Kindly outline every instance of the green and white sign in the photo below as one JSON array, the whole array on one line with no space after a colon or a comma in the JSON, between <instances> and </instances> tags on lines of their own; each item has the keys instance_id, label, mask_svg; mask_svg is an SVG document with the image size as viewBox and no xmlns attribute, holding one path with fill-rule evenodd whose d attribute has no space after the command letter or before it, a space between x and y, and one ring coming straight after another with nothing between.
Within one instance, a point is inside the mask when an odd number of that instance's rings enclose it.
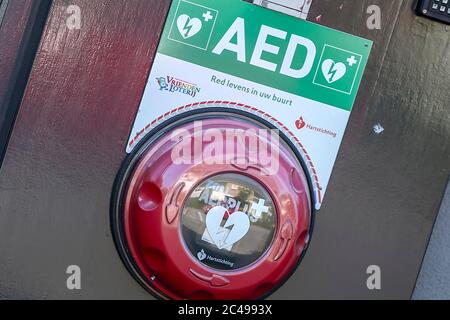
<instances>
[{"instance_id":1,"label":"green and white sign","mask_svg":"<svg viewBox=\"0 0 450 320\"><path fill-rule=\"evenodd\" d=\"M331 29L239 0L174 0L169 13L155 60L128 146L127 151L131 152L136 143L150 130L169 117L185 109L205 106L204 102L222 101L225 109L229 105L251 106L283 124L283 128L293 135L311 167L317 181L317 190L320 194L318 207L325 191L360 84L372 45L371 41Z\"/></svg>"}]
</instances>

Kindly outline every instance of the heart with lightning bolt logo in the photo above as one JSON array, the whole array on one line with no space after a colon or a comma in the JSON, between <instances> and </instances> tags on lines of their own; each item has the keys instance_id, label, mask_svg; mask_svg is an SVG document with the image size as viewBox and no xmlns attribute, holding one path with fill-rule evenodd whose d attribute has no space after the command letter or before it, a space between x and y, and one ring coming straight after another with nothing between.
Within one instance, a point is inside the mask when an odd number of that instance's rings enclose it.
<instances>
[{"instance_id":1,"label":"heart with lightning bolt logo","mask_svg":"<svg viewBox=\"0 0 450 320\"><path fill-rule=\"evenodd\" d=\"M340 62L338 63L331 59L326 59L322 64L322 71L324 76L328 83L332 83L337 81L343 77L346 73L347 70L346 65Z\"/></svg>"},{"instance_id":2,"label":"heart with lightning bolt logo","mask_svg":"<svg viewBox=\"0 0 450 320\"><path fill-rule=\"evenodd\" d=\"M242 212L235 212L231 215L225 207L217 206L209 210L206 219L207 230L214 243L219 249L223 249L232 246L243 238L248 232L250 228L250 222L248 216ZM225 225L221 226L225 216L226 218L227 216Z\"/></svg>"},{"instance_id":3,"label":"heart with lightning bolt logo","mask_svg":"<svg viewBox=\"0 0 450 320\"><path fill-rule=\"evenodd\" d=\"M189 15L185 14L181 14L177 20L177 27L180 33L185 40L194 36L200 31L202 27L202 23L200 19L196 18L191 18Z\"/></svg>"}]
</instances>

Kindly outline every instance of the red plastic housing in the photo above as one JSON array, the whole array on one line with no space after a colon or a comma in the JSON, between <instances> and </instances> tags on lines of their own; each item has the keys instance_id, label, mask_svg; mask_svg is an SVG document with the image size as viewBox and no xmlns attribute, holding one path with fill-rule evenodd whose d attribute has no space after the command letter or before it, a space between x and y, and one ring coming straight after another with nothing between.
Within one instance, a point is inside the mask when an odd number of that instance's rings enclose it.
<instances>
[{"instance_id":1,"label":"red plastic housing","mask_svg":"<svg viewBox=\"0 0 450 320\"><path fill-rule=\"evenodd\" d=\"M129 179L123 199L123 220L125 237L132 259L152 291L162 298L179 299L258 299L266 296L281 285L298 265L300 258L308 243L311 225L311 201L307 179L300 163L288 146L280 142L279 167L278 173L274 175L262 175L264 168L253 165L220 164L210 165L204 163L190 164L174 164L172 157L172 150L179 141L174 141L172 136L173 130L164 134L148 147L135 167ZM242 269L230 271L217 270L204 265L187 249L180 230L182 209L185 201L195 187L210 177L221 173L234 173L247 176L255 180L266 189L273 199L276 209L277 221L275 234L271 245L264 255L254 263ZM203 131L212 128L224 132L228 129L260 129L257 123L238 118L219 117L202 120ZM176 127L194 134L194 122ZM202 142L205 148L208 143Z\"/></svg>"}]
</instances>

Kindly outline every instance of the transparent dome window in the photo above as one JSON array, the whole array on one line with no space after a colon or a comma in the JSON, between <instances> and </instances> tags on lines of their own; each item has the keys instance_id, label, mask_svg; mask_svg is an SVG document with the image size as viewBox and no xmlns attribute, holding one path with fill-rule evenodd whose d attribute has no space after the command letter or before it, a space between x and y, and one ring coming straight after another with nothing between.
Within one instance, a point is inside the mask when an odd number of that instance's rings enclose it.
<instances>
[{"instance_id":1,"label":"transparent dome window","mask_svg":"<svg viewBox=\"0 0 450 320\"><path fill-rule=\"evenodd\" d=\"M255 262L267 252L273 240L276 229L277 217L273 200L265 188L256 181L246 176L237 174L220 174L206 180L193 190L187 199L183 208L181 226L183 238L188 249L199 262L209 267L220 270L236 270L250 265Z\"/></svg>"}]
</instances>

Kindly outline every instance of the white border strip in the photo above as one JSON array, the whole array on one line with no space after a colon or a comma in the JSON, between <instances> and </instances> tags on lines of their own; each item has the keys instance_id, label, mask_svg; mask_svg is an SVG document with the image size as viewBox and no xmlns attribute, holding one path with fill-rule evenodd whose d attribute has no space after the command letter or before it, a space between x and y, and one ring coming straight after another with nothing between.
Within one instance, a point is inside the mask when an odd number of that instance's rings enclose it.
<instances>
[{"instance_id":1,"label":"white border strip","mask_svg":"<svg viewBox=\"0 0 450 320\"><path fill-rule=\"evenodd\" d=\"M307 19L312 0L253 0L253 4L277 11L306 20Z\"/></svg>"}]
</instances>

